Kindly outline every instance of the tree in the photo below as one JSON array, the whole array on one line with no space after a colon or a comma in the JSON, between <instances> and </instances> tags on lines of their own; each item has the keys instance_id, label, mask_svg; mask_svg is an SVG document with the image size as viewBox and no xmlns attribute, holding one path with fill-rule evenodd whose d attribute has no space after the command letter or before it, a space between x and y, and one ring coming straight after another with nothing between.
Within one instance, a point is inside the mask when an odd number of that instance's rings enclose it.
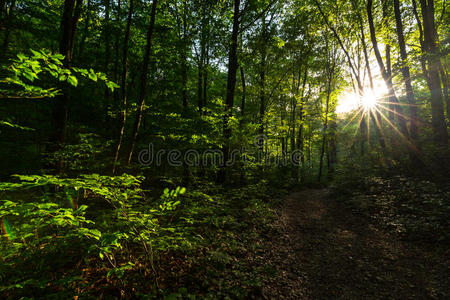
<instances>
[{"instance_id":1,"label":"tree","mask_svg":"<svg viewBox=\"0 0 450 300\"><path fill-rule=\"evenodd\" d=\"M128 164L130 164L137 139L138 134L142 119L145 106L145 102L147 81L147 76L150 58L150 53L152 45L152 40L155 23L156 16L157 0L153 0L152 7L150 15L150 22L149 27L147 32L145 53L143 60L143 69L141 75L140 84L139 103L139 107L138 114L136 118L135 124L132 136L131 146L128 158Z\"/></svg>"},{"instance_id":2,"label":"tree","mask_svg":"<svg viewBox=\"0 0 450 300\"><path fill-rule=\"evenodd\" d=\"M368 0L367 5L367 13L369 24L370 34L373 48L380 71L384 81L387 87L390 101L397 117L398 123L400 128L400 132L405 139L408 139L409 135L405 119L403 114L403 110L400 105L397 97L395 93L392 78L389 73L389 67L387 70L381 56L378 46L373 18L372 9L373 0ZM388 68L390 65L390 60L388 56L387 61Z\"/></svg>"},{"instance_id":3,"label":"tree","mask_svg":"<svg viewBox=\"0 0 450 300\"><path fill-rule=\"evenodd\" d=\"M124 42L122 54L122 74L121 78L122 102L122 122L120 131L119 135L119 139L116 150L114 159L113 168L113 174L115 173L116 165L118 161L121 147L125 130L126 123L127 117L127 88L128 62L128 56L130 33L134 7L134 0L130 0L129 5L127 21L125 32Z\"/></svg>"},{"instance_id":4,"label":"tree","mask_svg":"<svg viewBox=\"0 0 450 300\"><path fill-rule=\"evenodd\" d=\"M440 77L439 78L440 64L440 54L437 45L437 36L435 24L434 0L420 0L423 21L424 41L424 49L428 66L428 75L429 87L431 95L432 123L435 141L440 145L448 146L448 137L447 128L445 122L442 91Z\"/></svg>"},{"instance_id":5,"label":"tree","mask_svg":"<svg viewBox=\"0 0 450 300\"><path fill-rule=\"evenodd\" d=\"M65 0L64 4L64 8L61 21L61 37L59 45L59 52L65 57L63 63L64 67L69 68L72 60L77 26L80 16L82 4L82 0ZM54 129L54 133L51 140L56 146L55 150L64 147L66 139L66 132L68 116L68 107L70 100L70 92L68 87L63 87L63 95L56 97L55 104L53 111ZM60 161L58 169L62 169L62 161Z\"/></svg>"},{"instance_id":6,"label":"tree","mask_svg":"<svg viewBox=\"0 0 450 300\"><path fill-rule=\"evenodd\" d=\"M238 39L240 23L240 0L234 0L233 24L228 53L228 62L227 83L225 103L225 111L223 123L223 135L225 140L223 145L224 163L227 164L229 157L229 140L231 136L231 129L228 123L233 113L234 97L236 82L236 74L238 66L237 50L238 44ZM227 179L225 166L223 166L218 178L218 182L225 182Z\"/></svg>"}]
</instances>

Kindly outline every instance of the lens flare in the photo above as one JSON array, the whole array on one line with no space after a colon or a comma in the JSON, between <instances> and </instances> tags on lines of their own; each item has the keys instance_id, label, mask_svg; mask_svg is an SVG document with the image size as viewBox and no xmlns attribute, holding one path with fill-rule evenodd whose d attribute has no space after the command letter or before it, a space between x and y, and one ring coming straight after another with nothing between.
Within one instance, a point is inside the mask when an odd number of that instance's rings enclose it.
<instances>
[{"instance_id":1,"label":"lens flare","mask_svg":"<svg viewBox=\"0 0 450 300\"><path fill-rule=\"evenodd\" d=\"M361 100L362 100L362 105L366 111L374 109L377 104L377 97L374 93L371 92L364 94Z\"/></svg>"},{"instance_id":2,"label":"lens flare","mask_svg":"<svg viewBox=\"0 0 450 300\"><path fill-rule=\"evenodd\" d=\"M6 236L7 240L11 240L13 237L14 239L12 227L10 223L9 223L7 219L2 219L1 222L2 233Z\"/></svg>"}]
</instances>

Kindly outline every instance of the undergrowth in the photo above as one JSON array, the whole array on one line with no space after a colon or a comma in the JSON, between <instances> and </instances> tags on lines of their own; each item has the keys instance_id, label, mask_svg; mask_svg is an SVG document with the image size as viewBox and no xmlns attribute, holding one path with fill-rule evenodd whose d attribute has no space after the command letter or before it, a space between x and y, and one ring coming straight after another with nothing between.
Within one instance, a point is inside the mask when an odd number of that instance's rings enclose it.
<instances>
[{"instance_id":1,"label":"undergrowth","mask_svg":"<svg viewBox=\"0 0 450 300\"><path fill-rule=\"evenodd\" d=\"M159 191L144 190L142 182L144 178L127 175L114 177L93 174L70 178L62 178L48 175L42 176L16 176L14 182L0 183L0 194L2 202L0 212L3 228L3 236L0 240L0 294L2 298L11 299L32 297L41 299L78 297L85 298L129 298L136 295L142 298L214 298L219 297L244 298L256 292L260 284L259 276L264 276L257 267L239 261L238 257L244 252L262 246L257 243L259 233L269 230L273 215L271 198L280 191L270 189L268 183L263 181L241 188L218 188L213 183L201 182L188 188L178 186L172 189L166 188Z\"/></svg>"}]
</instances>

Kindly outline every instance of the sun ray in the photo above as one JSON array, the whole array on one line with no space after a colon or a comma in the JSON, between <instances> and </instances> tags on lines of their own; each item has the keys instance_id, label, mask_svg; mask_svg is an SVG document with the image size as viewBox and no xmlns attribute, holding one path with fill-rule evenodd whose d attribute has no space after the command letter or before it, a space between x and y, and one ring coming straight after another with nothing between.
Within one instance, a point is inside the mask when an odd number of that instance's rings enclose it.
<instances>
[{"instance_id":1,"label":"sun ray","mask_svg":"<svg viewBox=\"0 0 450 300\"><path fill-rule=\"evenodd\" d=\"M401 106L414 107L412 106L418 107L422 106L418 104L399 103L398 102L384 101L378 101L378 103L383 104L394 105Z\"/></svg>"},{"instance_id":2,"label":"sun ray","mask_svg":"<svg viewBox=\"0 0 450 300\"><path fill-rule=\"evenodd\" d=\"M410 120L410 117L408 116L406 116L398 112L387 107L383 105L377 105L380 107L386 110L387 111L394 113L394 114L403 118L406 120Z\"/></svg>"},{"instance_id":3,"label":"sun ray","mask_svg":"<svg viewBox=\"0 0 450 300\"><path fill-rule=\"evenodd\" d=\"M360 108L356 111L355 111L351 119L348 121L346 125L344 125L343 129L344 131L346 127L358 116L359 112L361 112L363 108Z\"/></svg>"},{"instance_id":4,"label":"sun ray","mask_svg":"<svg viewBox=\"0 0 450 300\"><path fill-rule=\"evenodd\" d=\"M393 124L392 123L378 108L376 108L377 110L380 114L386 121L394 130L394 131L398 133L401 138L405 141L407 145L415 151L418 152L418 150L404 134L400 132L400 130Z\"/></svg>"}]
</instances>

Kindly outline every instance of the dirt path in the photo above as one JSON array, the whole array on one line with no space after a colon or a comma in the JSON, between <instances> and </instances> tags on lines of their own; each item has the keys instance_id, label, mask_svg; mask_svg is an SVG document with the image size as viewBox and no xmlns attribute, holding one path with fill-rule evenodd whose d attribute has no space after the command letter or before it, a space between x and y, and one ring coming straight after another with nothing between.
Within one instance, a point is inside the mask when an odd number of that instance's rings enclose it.
<instances>
[{"instance_id":1,"label":"dirt path","mask_svg":"<svg viewBox=\"0 0 450 300\"><path fill-rule=\"evenodd\" d=\"M329 197L327 190L306 190L289 195L281 213L279 227L279 234L271 238L272 249L264 255L266 260L276 266L277 272L275 276L264 283L263 294L268 299L390 299L441 299L449 297L450 276L448 254L444 249L435 249L430 246L403 241L380 230L363 218Z\"/></svg>"}]
</instances>

